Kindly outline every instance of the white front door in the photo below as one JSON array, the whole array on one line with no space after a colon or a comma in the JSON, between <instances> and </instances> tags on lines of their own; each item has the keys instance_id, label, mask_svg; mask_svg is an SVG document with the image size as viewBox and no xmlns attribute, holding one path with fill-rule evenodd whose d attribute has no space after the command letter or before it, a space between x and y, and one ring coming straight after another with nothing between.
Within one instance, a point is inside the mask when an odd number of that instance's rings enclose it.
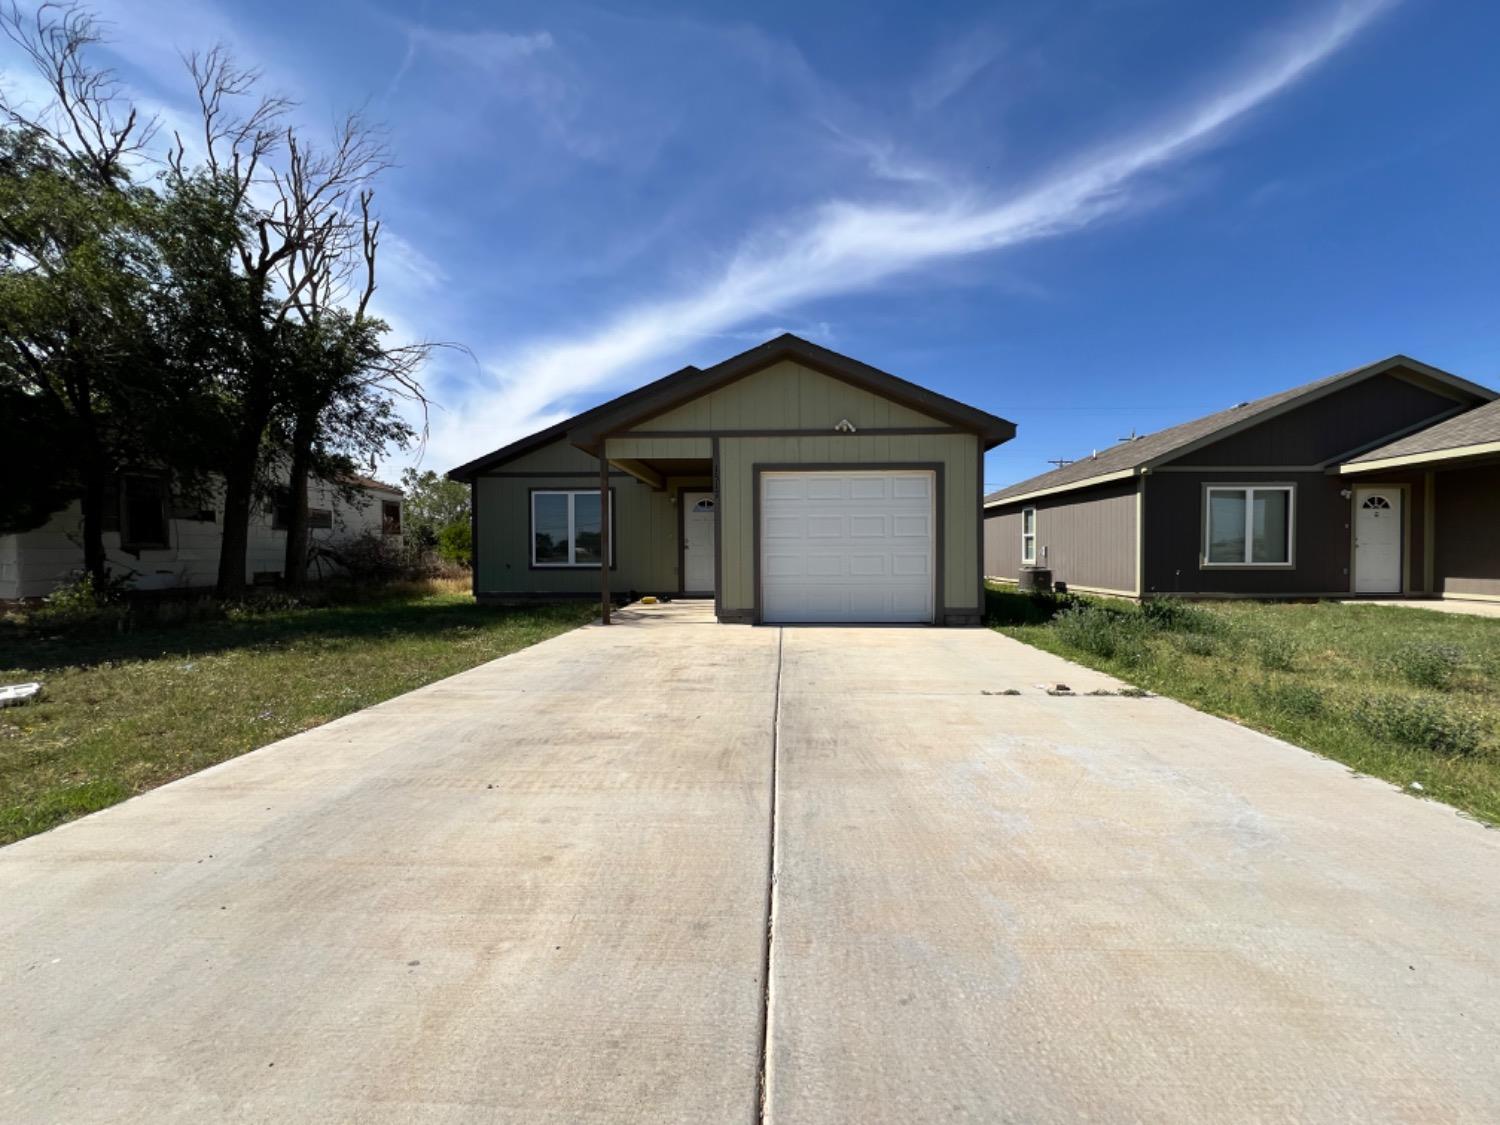
<instances>
[{"instance_id":1,"label":"white front door","mask_svg":"<svg viewBox=\"0 0 1500 1125\"><path fill-rule=\"evenodd\" d=\"M935 614L936 534L936 493L934 473L929 470L882 470L874 471L778 471L761 475L761 618L767 622L932 622Z\"/></svg>"},{"instance_id":2,"label":"white front door","mask_svg":"<svg viewBox=\"0 0 1500 1125\"><path fill-rule=\"evenodd\" d=\"M687 593L709 594L715 592L715 498L711 492L683 492L681 499L683 510L683 573L682 590Z\"/></svg>"},{"instance_id":3,"label":"white front door","mask_svg":"<svg viewBox=\"0 0 1500 1125\"><path fill-rule=\"evenodd\" d=\"M1358 593L1400 593L1402 589L1402 541L1403 535L1402 492L1399 488L1377 487L1359 487L1354 490L1354 591Z\"/></svg>"}]
</instances>

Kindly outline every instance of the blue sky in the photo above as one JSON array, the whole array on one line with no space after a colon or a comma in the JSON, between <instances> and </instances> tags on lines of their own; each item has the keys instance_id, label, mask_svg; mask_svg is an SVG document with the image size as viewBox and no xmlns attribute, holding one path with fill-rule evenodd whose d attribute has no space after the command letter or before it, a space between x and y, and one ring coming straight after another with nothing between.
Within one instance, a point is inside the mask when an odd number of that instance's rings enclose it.
<instances>
[{"instance_id":1,"label":"blue sky","mask_svg":"<svg viewBox=\"0 0 1500 1125\"><path fill-rule=\"evenodd\" d=\"M1500 384L1496 110L1500 108L1500 5L1425 0L1232 4L1138 0L1002 3L397 4L107 0L112 62L135 97L171 124L191 113L179 51L223 41L300 103L299 119L314 132L359 103L387 125L400 166L381 181L378 200L388 226L379 307L405 336L464 342L476 357L442 356L426 377L438 405L423 465L443 470L689 361L704 366L787 329L1016 421L1019 437L989 454L985 480L995 487L1114 441L1400 350L1484 383Z\"/></svg>"}]
</instances>

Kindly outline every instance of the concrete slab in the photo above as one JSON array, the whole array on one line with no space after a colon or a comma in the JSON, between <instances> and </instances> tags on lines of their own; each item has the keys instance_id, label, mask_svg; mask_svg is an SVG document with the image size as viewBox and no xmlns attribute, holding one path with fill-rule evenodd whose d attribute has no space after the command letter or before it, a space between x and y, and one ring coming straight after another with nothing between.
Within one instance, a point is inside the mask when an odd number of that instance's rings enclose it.
<instances>
[{"instance_id":1,"label":"concrete slab","mask_svg":"<svg viewBox=\"0 0 1500 1125\"><path fill-rule=\"evenodd\" d=\"M1347 599L1342 604L1377 605L1421 609L1450 614L1500 618L1500 601L1466 600L1447 598L1423 598L1419 599Z\"/></svg>"},{"instance_id":2,"label":"concrete slab","mask_svg":"<svg viewBox=\"0 0 1500 1125\"><path fill-rule=\"evenodd\" d=\"M719 628L703 602L623 610L618 627L584 629L236 760L0 852L0 1121L730 1121L756 1118L765 1013L768 1121L1490 1121L1500 1119L1500 835L1330 762L1164 700L1089 695L1118 683L984 630ZM777 850L769 993L763 975L772 817ZM1079 694L1053 698L1037 686L1061 681Z\"/></svg>"},{"instance_id":3,"label":"concrete slab","mask_svg":"<svg viewBox=\"0 0 1500 1125\"><path fill-rule=\"evenodd\" d=\"M586 628L206 771L0 852L0 1118L9 1123L123 1121L729 1121L755 1118L762 1008L771 741L778 639L774 632L693 627L705 614L686 603L611 629ZM670 644L655 633L673 620Z\"/></svg>"},{"instance_id":4,"label":"concrete slab","mask_svg":"<svg viewBox=\"0 0 1500 1125\"><path fill-rule=\"evenodd\" d=\"M775 1122L1048 1121L1499 1121L1500 1109L1500 834L1315 756L1163 699L981 695L986 686L1068 678L1087 691L1099 678L990 632L786 629L780 699L768 1119Z\"/></svg>"}]
</instances>

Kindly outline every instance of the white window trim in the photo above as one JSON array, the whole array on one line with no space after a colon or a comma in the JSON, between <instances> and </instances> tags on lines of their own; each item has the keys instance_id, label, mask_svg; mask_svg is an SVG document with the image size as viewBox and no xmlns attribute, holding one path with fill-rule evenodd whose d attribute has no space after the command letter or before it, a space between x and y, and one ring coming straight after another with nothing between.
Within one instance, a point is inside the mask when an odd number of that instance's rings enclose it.
<instances>
[{"instance_id":1,"label":"white window trim","mask_svg":"<svg viewBox=\"0 0 1500 1125\"><path fill-rule=\"evenodd\" d=\"M1202 527L1200 569L1274 570L1295 569L1296 549L1296 484L1289 482L1251 482L1241 483L1220 482L1204 486L1202 513ZM1246 562L1217 562L1209 560L1210 515L1212 495L1216 492L1246 492L1245 539ZM1281 491L1287 493L1287 562L1263 562L1247 561L1253 550L1253 523L1254 513L1253 492Z\"/></svg>"},{"instance_id":2,"label":"white window trim","mask_svg":"<svg viewBox=\"0 0 1500 1125\"><path fill-rule=\"evenodd\" d=\"M535 489L530 493L529 516L530 563L533 569L599 569L600 562L574 562L576 547L575 498L580 495L597 496L599 492L598 488L588 489ZM538 496L564 495L568 497L568 544L569 562L538 562L536 556L535 505ZM613 517L614 488L609 489L609 560L611 569L615 568L617 558L615 525Z\"/></svg>"},{"instance_id":3,"label":"white window trim","mask_svg":"<svg viewBox=\"0 0 1500 1125\"><path fill-rule=\"evenodd\" d=\"M1037 558L1036 511L1035 507L1027 507L1022 509L1021 516L1021 565L1036 565ZM1031 518L1031 532L1027 532L1027 517L1029 513Z\"/></svg>"}]
</instances>

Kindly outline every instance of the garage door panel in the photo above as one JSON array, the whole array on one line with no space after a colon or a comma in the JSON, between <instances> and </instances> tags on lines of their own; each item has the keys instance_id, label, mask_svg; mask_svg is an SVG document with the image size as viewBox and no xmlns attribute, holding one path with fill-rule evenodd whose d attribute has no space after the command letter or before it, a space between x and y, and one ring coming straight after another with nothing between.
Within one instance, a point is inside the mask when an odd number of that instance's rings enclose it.
<instances>
[{"instance_id":1,"label":"garage door panel","mask_svg":"<svg viewBox=\"0 0 1500 1125\"><path fill-rule=\"evenodd\" d=\"M931 478L924 476L906 476L894 478L892 482L892 494L895 499L928 499L931 495Z\"/></svg>"},{"instance_id":2,"label":"garage door panel","mask_svg":"<svg viewBox=\"0 0 1500 1125\"><path fill-rule=\"evenodd\" d=\"M781 477L768 477L763 484L764 495L767 500L792 499L799 499L805 497L806 482L803 478Z\"/></svg>"},{"instance_id":3,"label":"garage door panel","mask_svg":"<svg viewBox=\"0 0 1500 1125\"><path fill-rule=\"evenodd\" d=\"M930 471L825 471L766 473L762 481L761 608L763 620L789 622L924 622L934 620L935 549L934 476Z\"/></svg>"},{"instance_id":4,"label":"garage door panel","mask_svg":"<svg viewBox=\"0 0 1500 1125\"><path fill-rule=\"evenodd\" d=\"M930 560L926 555L894 554L891 559L892 573L897 576L925 578L931 574Z\"/></svg>"},{"instance_id":5,"label":"garage door panel","mask_svg":"<svg viewBox=\"0 0 1500 1125\"><path fill-rule=\"evenodd\" d=\"M842 477L829 480L812 479L807 482L805 494L808 499L814 500L843 499L846 493L846 482Z\"/></svg>"}]
</instances>

